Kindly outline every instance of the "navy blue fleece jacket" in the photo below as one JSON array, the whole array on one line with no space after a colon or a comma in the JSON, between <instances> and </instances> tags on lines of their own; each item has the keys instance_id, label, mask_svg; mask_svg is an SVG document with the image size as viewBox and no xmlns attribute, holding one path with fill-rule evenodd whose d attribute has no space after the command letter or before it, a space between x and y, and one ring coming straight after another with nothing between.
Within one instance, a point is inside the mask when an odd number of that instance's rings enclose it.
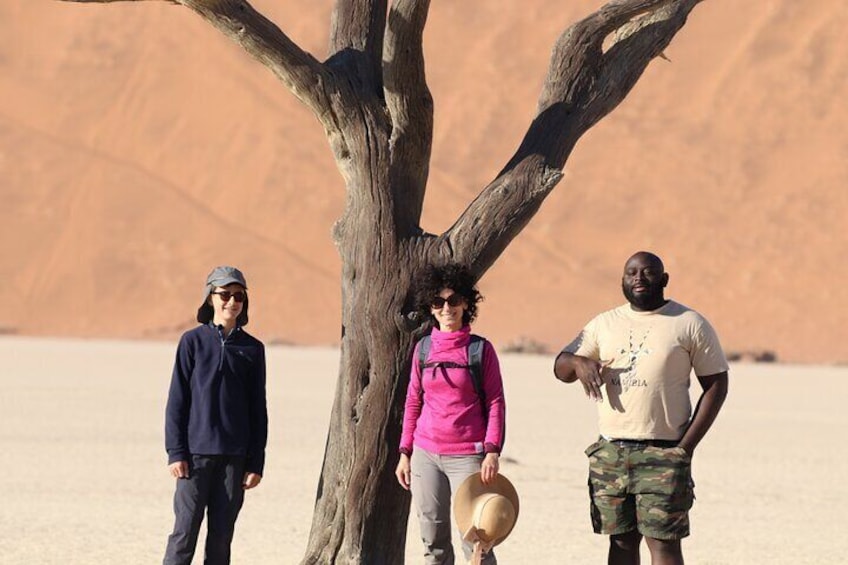
<instances>
[{"instance_id":1,"label":"navy blue fleece jacket","mask_svg":"<svg viewBox=\"0 0 848 565\"><path fill-rule=\"evenodd\" d=\"M190 461L191 455L237 455L246 457L246 472L263 474L268 424L266 401L266 374L264 344L238 327L225 338L219 328L207 323L184 333L178 345L166 409L166 448L169 464L178 461Z\"/></svg>"}]
</instances>

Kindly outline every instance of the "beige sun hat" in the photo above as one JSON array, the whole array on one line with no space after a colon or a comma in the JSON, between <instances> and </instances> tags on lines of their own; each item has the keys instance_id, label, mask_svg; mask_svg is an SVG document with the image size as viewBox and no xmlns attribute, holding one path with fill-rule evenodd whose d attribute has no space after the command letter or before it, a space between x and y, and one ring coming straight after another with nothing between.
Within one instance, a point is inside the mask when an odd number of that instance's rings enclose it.
<instances>
[{"instance_id":1,"label":"beige sun hat","mask_svg":"<svg viewBox=\"0 0 848 565\"><path fill-rule=\"evenodd\" d=\"M457 490L454 500L454 515L459 529L463 534L463 539L474 544L475 549L471 564L479 563L481 555L500 543L510 534L517 520L519 509L519 498L516 490L512 484L505 476L498 474L488 486L482 482L480 473L474 473L465 480Z\"/></svg>"}]
</instances>

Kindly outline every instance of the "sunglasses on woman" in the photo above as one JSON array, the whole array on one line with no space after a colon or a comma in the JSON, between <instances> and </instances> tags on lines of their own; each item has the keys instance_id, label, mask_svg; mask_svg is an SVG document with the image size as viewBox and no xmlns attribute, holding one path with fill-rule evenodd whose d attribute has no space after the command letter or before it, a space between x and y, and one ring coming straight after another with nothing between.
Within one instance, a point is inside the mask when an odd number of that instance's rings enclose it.
<instances>
[{"instance_id":1,"label":"sunglasses on woman","mask_svg":"<svg viewBox=\"0 0 848 565\"><path fill-rule=\"evenodd\" d=\"M242 303L246 298L246 293L242 291L231 292L226 290L222 291L214 291L210 293L219 296L224 303L227 303L232 298L238 303Z\"/></svg>"},{"instance_id":2,"label":"sunglasses on woman","mask_svg":"<svg viewBox=\"0 0 848 565\"><path fill-rule=\"evenodd\" d=\"M434 309L442 309L446 303L451 307L456 307L461 305L465 300L464 296L454 293L448 297L444 298L440 296L435 297L431 302L431 307Z\"/></svg>"}]
</instances>

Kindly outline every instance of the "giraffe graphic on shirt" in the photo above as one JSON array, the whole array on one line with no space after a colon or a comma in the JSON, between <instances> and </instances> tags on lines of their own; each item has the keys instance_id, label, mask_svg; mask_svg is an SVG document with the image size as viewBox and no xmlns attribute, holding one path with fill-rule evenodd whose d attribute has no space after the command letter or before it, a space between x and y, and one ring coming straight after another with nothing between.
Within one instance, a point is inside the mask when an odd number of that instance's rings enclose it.
<instances>
[{"instance_id":1,"label":"giraffe graphic on shirt","mask_svg":"<svg viewBox=\"0 0 848 565\"><path fill-rule=\"evenodd\" d=\"M637 370L638 364L640 358L649 356L653 351L645 345L651 332L651 326L648 327L639 337L632 327L630 328L627 349L622 347L618 354L626 360L626 366L620 369L617 375L613 376L611 382L613 385L620 386L622 393L626 392L633 387L646 387L648 382L643 378L639 378Z\"/></svg>"}]
</instances>

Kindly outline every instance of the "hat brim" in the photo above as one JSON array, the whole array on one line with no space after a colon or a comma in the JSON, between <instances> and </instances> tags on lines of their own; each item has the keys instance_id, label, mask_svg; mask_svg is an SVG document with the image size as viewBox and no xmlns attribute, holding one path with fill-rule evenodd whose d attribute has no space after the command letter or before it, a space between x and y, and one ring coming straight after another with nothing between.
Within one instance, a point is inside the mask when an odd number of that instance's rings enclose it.
<instances>
[{"instance_id":1,"label":"hat brim","mask_svg":"<svg viewBox=\"0 0 848 565\"><path fill-rule=\"evenodd\" d=\"M460 532L465 532L473 525L474 513L477 501L482 495L497 494L505 497L512 503L515 513L515 518L508 531L498 539L494 541L493 545L497 545L507 537L514 527L519 513L519 498L516 490L510 481L503 474L498 474L490 484L484 484L480 473L474 473L461 484L454 497L454 516Z\"/></svg>"},{"instance_id":2,"label":"hat brim","mask_svg":"<svg viewBox=\"0 0 848 565\"><path fill-rule=\"evenodd\" d=\"M206 285L212 288L217 287L224 287L231 284L237 284L241 286L246 289L248 289L244 281L234 277L230 276L217 279L211 280Z\"/></svg>"}]
</instances>

